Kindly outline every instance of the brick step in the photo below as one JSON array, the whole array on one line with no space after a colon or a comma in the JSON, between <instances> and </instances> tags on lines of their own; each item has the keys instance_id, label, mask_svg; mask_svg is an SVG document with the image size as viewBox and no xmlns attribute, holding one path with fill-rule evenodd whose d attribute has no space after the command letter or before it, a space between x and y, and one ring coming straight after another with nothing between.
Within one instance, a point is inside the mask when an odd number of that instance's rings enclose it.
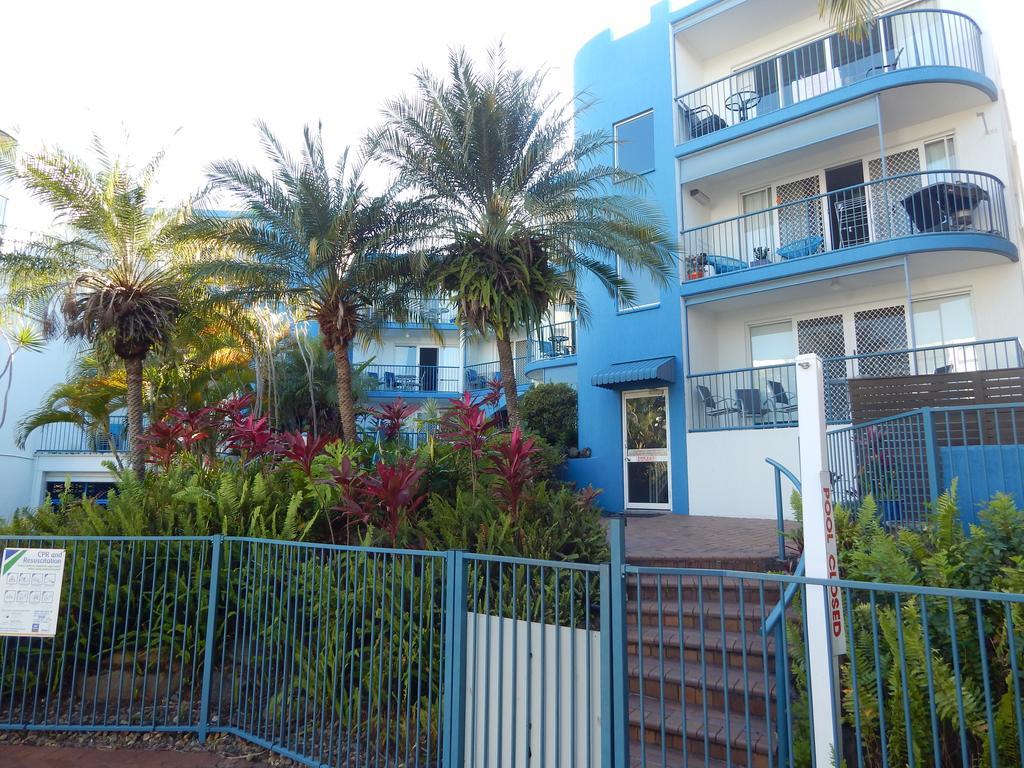
<instances>
[{"instance_id":1,"label":"brick step","mask_svg":"<svg viewBox=\"0 0 1024 768\"><path fill-rule=\"evenodd\" d=\"M691 761L702 761L706 758L723 761L731 758L731 764L737 768L769 768L771 761L768 749L769 738L765 721L751 719L749 734L744 718L709 711L706 716L701 707L690 705L682 707L677 703L654 700L631 695L628 706L629 712L630 738L635 741L643 740L650 750L653 745L659 752L661 747L687 753Z\"/></svg>"},{"instance_id":2,"label":"brick step","mask_svg":"<svg viewBox=\"0 0 1024 768\"><path fill-rule=\"evenodd\" d=\"M642 650L644 659L656 660L660 658L679 660L681 653L687 664L700 663L702 648L704 662L707 667L721 667L723 652L728 666L741 669L745 663L749 672L760 672L766 668L770 672L774 670L774 637L768 636L763 643L760 634L747 632L745 639L740 632L718 631L701 633L696 629L690 629L643 627L640 633L635 625L626 627L627 651L631 658L638 658Z\"/></svg>"},{"instance_id":3,"label":"brick step","mask_svg":"<svg viewBox=\"0 0 1024 768\"><path fill-rule=\"evenodd\" d=\"M686 704L702 706L706 694L709 709L721 713L726 710L726 677L728 677L728 707L731 712L743 716L748 709L751 717L764 717L767 709L765 697L765 676L763 672L748 673L745 682L742 669L727 668L728 675L724 674L722 668L705 665L702 677L701 664L682 664L677 660L664 660L644 658L643 663L643 689L646 697L653 697L659 701L663 695L666 700L679 703L684 695ZM640 659L631 656L628 667L630 694L639 694L641 686ZM767 681L769 696L775 696L774 675L768 674Z\"/></svg>"},{"instance_id":4,"label":"brick step","mask_svg":"<svg viewBox=\"0 0 1024 768\"><path fill-rule=\"evenodd\" d=\"M630 768L735 768L735 763L730 764L723 760L711 759L706 762L702 759L684 753L678 750L663 748L659 745L653 744L644 744L634 740L629 743L629 762Z\"/></svg>"},{"instance_id":5,"label":"brick step","mask_svg":"<svg viewBox=\"0 0 1024 768\"><path fill-rule=\"evenodd\" d=\"M727 600L723 606L717 598L713 600L705 600L702 606L697 600L683 600L681 604L682 612L680 616L680 600L662 600L660 607L657 600L642 600L639 605L639 618L644 626L678 627L681 621L684 628L700 628L702 616L705 632L720 631L724 622L726 631L740 632L741 623L745 625L747 633L759 633L763 624L770 612L772 606L765 605L763 614L761 605L745 603L741 608L738 601ZM638 606L636 602L627 602L627 624L637 625Z\"/></svg>"},{"instance_id":6,"label":"brick step","mask_svg":"<svg viewBox=\"0 0 1024 768\"><path fill-rule=\"evenodd\" d=\"M645 574L627 574L626 583L626 595L627 603L635 601L639 591L640 601L656 601L660 592L662 601L675 601L681 589L683 602L698 601L702 596L704 602L719 602L719 592L724 594L725 603L738 602L742 582L745 604L759 606L763 601L766 613L779 601L787 585L781 582L752 578L742 580L730 577L722 577L662 574Z\"/></svg>"}]
</instances>

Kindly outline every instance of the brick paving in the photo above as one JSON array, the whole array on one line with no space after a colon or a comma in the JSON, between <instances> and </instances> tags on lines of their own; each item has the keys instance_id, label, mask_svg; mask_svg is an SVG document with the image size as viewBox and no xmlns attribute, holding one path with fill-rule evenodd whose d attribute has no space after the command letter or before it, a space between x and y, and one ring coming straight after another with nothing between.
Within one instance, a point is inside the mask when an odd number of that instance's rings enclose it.
<instances>
[{"instance_id":1,"label":"brick paving","mask_svg":"<svg viewBox=\"0 0 1024 768\"><path fill-rule=\"evenodd\" d=\"M661 515L627 515L626 520L626 555L629 562L642 565L672 565L684 567L730 568L753 570L778 570L777 555L777 526L775 520L706 516L665 514ZM791 530L791 524L787 524L787 530Z\"/></svg>"}]
</instances>

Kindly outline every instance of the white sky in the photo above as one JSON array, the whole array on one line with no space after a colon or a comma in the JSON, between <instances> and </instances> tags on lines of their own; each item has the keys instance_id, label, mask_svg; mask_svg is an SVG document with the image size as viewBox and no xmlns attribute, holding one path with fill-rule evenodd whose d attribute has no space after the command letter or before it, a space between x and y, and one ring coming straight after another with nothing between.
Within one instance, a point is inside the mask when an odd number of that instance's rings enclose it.
<instances>
[{"instance_id":1,"label":"white sky","mask_svg":"<svg viewBox=\"0 0 1024 768\"><path fill-rule=\"evenodd\" d=\"M207 162L231 156L255 163L260 157L253 119L265 118L288 146L298 146L303 123L322 121L330 154L358 141L367 127L377 122L381 102L411 88L410 73L423 64L436 71L444 66L449 45L461 44L478 54L501 38L514 62L532 68L551 67L551 85L571 94L573 57L582 44L606 27L620 32L644 24L648 17L649 0L245 0L181 0L160 4L147 0L5 0L0 20L0 128L14 132L25 151L47 143L85 154L94 132L112 149L126 147L133 158L144 160L161 148L168 153L162 167L160 192L167 203L182 199L202 184ZM1024 49L1020 34L1024 5L1020 0L976 0L986 6L992 26L1016 136L1024 129ZM6 224L20 230L46 228L50 216L11 189ZM672 0L672 8L686 4L686 0Z\"/></svg>"}]
</instances>

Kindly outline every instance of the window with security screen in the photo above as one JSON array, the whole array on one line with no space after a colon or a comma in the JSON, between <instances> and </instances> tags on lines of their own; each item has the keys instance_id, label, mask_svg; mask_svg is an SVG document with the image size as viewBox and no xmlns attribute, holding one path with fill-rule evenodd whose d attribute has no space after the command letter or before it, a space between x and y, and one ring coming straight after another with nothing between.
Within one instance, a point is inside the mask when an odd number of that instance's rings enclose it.
<instances>
[{"instance_id":1,"label":"window with security screen","mask_svg":"<svg viewBox=\"0 0 1024 768\"><path fill-rule=\"evenodd\" d=\"M637 174L647 173L654 170L654 134L653 111L648 111L614 125L615 152L615 166L622 170Z\"/></svg>"}]
</instances>

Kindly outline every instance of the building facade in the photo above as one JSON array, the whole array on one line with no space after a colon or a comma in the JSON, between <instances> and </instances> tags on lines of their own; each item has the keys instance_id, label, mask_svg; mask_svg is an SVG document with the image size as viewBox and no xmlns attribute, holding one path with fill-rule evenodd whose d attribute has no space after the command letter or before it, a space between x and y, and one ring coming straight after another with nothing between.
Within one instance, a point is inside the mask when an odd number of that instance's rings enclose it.
<instances>
[{"instance_id":1,"label":"building facade","mask_svg":"<svg viewBox=\"0 0 1024 768\"><path fill-rule=\"evenodd\" d=\"M1018 257L1021 223L1017 156L981 2L886 3L869 33L856 39L835 33L813 0L700 0L678 10L656 4L648 25L615 39L608 31L585 44L575 59L575 86L595 101L576 126L579 131L599 129L615 132L615 164L645 176L651 196L679 234L679 274L666 286L638 277L640 301L629 307L591 285L592 322L580 332L578 366L581 446L593 454L570 462L571 477L603 489L607 509L743 516L774 515L774 480L765 457L797 468L793 357L811 351L825 359L828 421L837 426L851 421L847 380L856 376L898 376L1021 366L1024 281Z\"/></svg>"}]
</instances>

